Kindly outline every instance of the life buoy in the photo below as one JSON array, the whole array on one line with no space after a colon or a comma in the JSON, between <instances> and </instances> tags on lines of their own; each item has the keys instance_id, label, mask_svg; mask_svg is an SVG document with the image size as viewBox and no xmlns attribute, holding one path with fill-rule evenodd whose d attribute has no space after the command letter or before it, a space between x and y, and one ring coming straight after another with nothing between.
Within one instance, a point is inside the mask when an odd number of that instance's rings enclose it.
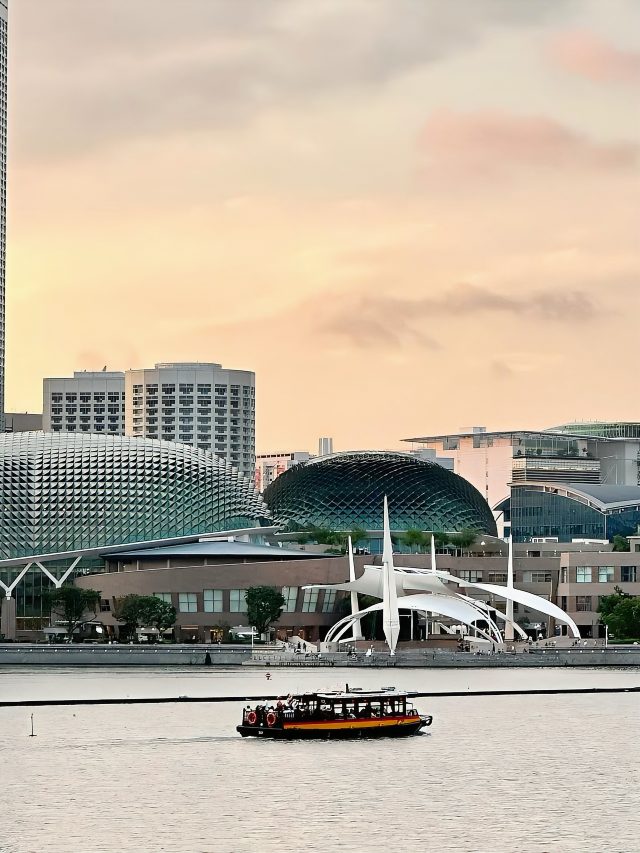
<instances>
[{"instance_id":1,"label":"life buoy","mask_svg":"<svg viewBox=\"0 0 640 853\"><path fill-rule=\"evenodd\" d=\"M273 712L269 712L266 718L267 724L270 728L271 727L275 724L276 720L276 716Z\"/></svg>"},{"instance_id":2,"label":"life buoy","mask_svg":"<svg viewBox=\"0 0 640 853\"><path fill-rule=\"evenodd\" d=\"M250 725L254 725L257 721L257 716L255 712L251 710L247 716L247 723Z\"/></svg>"}]
</instances>

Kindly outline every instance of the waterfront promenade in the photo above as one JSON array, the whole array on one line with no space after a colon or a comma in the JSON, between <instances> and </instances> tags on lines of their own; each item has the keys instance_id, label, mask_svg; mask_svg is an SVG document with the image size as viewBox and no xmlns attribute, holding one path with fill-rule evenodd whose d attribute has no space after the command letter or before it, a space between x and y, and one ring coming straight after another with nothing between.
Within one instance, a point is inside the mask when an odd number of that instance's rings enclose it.
<instances>
[{"instance_id":1,"label":"waterfront promenade","mask_svg":"<svg viewBox=\"0 0 640 853\"><path fill-rule=\"evenodd\" d=\"M268 669L284 667L296 667L403 668L471 668L640 666L640 646L598 647L532 648L509 652L491 654L430 649L411 649L400 651L392 658L387 652L373 652L370 656L360 653L350 656L343 652L318 655L299 655L272 650L255 649L245 646L187 645L153 646L139 645L39 645L13 643L0 645L0 666L126 666L241 666Z\"/></svg>"}]
</instances>

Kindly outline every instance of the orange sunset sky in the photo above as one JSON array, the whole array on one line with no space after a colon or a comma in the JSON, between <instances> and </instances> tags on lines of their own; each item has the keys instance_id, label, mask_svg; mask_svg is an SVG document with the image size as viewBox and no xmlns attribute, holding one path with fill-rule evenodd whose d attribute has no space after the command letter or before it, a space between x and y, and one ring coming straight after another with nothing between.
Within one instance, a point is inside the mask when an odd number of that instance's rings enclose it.
<instances>
[{"instance_id":1,"label":"orange sunset sky","mask_svg":"<svg viewBox=\"0 0 640 853\"><path fill-rule=\"evenodd\" d=\"M7 411L41 411L42 376L72 375L72 370L152 366L157 361L216 361L257 372L257 452L316 449L318 436L333 436L336 449L401 447L399 439L481 424L491 429L548 427L573 419L640 419L638 376L638 3L625 0L134 0L12 0L10 5L7 326Z\"/></svg>"}]
</instances>

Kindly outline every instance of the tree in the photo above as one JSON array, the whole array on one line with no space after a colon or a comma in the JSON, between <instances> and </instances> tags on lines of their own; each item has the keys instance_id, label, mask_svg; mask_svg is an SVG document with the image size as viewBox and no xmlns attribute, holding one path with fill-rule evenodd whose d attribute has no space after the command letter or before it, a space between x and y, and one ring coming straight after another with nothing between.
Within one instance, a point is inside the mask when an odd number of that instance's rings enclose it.
<instances>
[{"instance_id":1,"label":"tree","mask_svg":"<svg viewBox=\"0 0 640 853\"><path fill-rule=\"evenodd\" d=\"M347 534L351 536L352 545L355 547L357 543L368 538L366 529L358 525L354 525L349 532L349 534Z\"/></svg>"},{"instance_id":2,"label":"tree","mask_svg":"<svg viewBox=\"0 0 640 853\"><path fill-rule=\"evenodd\" d=\"M177 611L173 606L154 596L143 596L135 594L131 594L124 597L118 604L115 610L115 615L118 621L124 623L126 635L134 633L138 627L150 627L155 628L161 633L174 625L177 617Z\"/></svg>"},{"instance_id":3,"label":"tree","mask_svg":"<svg viewBox=\"0 0 640 853\"><path fill-rule=\"evenodd\" d=\"M421 529L415 528L409 528L403 536L402 538L405 544L411 548L415 546L419 549L423 547L427 542L427 538Z\"/></svg>"},{"instance_id":4,"label":"tree","mask_svg":"<svg viewBox=\"0 0 640 853\"><path fill-rule=\"evenodd\" d=\"M450 543L461 550L468 548L473 544L478 536L478 531L472 528L464 528L463 530L449 537Z\"/></svg>"},{"instance_id":5,"label":"tree","mask_svg":"<svg viewBox=\"0 0 640 853\"><path fill-rule=\"evenodd\" d=\"M630 544L628 539L620 534L615 534L613 542L613 551L622 552L630 552Z\"/></svg>"},{"instance_id":6,"label":"tree","mask_svg":"<svg viewBox=\"0 0 640 853\"><path fill-rule=\"evenodd\" d=\"M598 611L601 615L600 621L607 626L612 635L621 640L628 639L640 639L640 597L629 595L616 585L613 593L600 599Z\"/></svg>"},{"instance_id":7,"label":"tree","mask_svg":"<svg viewBox=\"0 0 640 853\"><path fill-rule=\"evenodd\" d=\"M443 548L447 546L450 542L450 538L446 533L440 532L433 532L431 535L435 541L436 548ZM430 546L430 540L428 537L429 544Z\"/></svg>"},{"instance_id":8,"label":"tree","mask_svg":"<svg viewBox=\"0 0 640 853\"><path fill-rule=\"evenodd\" d=\"M73 632L82 625L96 616L101 600L101 592L96 590L79 588L72 584L65 584L60 587L49 591L46 595L46 601L53 611L61 615L60 621L65 625L70 643L72 640Z\"/></svg>"},{"instance_id":9,"label":"tree","mask_svg":"<svg viewBox=\"0 0 640 853\"><path fill-rule=\"evenodd\" d=\"M247 588L246 595L246 610L249 624L254 627L259 634L264 634L271 623L279 619L286 603L284 596L273 585Z\"/></svg>"}]
</instances>

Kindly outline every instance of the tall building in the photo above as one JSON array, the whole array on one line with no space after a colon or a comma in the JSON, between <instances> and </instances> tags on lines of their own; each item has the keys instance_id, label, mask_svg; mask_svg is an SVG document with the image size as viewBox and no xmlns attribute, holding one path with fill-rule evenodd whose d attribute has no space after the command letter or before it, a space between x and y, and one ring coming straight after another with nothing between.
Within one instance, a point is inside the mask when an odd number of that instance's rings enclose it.
<instances>
[{"instance_id":1,"label":"tall building","mask_svg":"<svg viewBox=\"0 0 640 853\"><path fill-rule=\"evenodd\" d=\"M125 373L113 371L75 371L73 378L44 378L43 383L43 405L42 428L45 432L81 432L123 435L125 420Z\"/></svg>"},{"instance_id":2,"label":"tall building","mask_svg":"<svg viewBox=\"0 0 640 853\"><path fill-rule=\"evenodd\" d=\"M5 431L4 411L5 407L5 279L6 257L6 162L7 140L7 65L8 43L8 19L7 0L0 0L0 433Z\"/></svg>"},{"instance_id":3,"label":"tall building","mask_svg":"<svg viewBox=\"0 0 640 853\"><path fill-rule=\"evenodd\" d=\"M286 470L299 463L309 461L311 454L305 451L296 451L292 452L276 453L258 455L256 459L255 474L255 486L261 492Z\"/></svg>"},{"instance_id":4,"label":"tall building","mask_svg":"<svg viewBox=\"0 0 640 853\"><path fill-rule=\"evenodd\" d=\"M126 374L127 409L125 431L126 435L179 441L204 450L212 450L215 455L227 460L242 473L253 480L255 460L255 374L251 371L223 369L222 365L214 363L158 363L154 368L129 370Z\"/></svg>"}]
</instances>

